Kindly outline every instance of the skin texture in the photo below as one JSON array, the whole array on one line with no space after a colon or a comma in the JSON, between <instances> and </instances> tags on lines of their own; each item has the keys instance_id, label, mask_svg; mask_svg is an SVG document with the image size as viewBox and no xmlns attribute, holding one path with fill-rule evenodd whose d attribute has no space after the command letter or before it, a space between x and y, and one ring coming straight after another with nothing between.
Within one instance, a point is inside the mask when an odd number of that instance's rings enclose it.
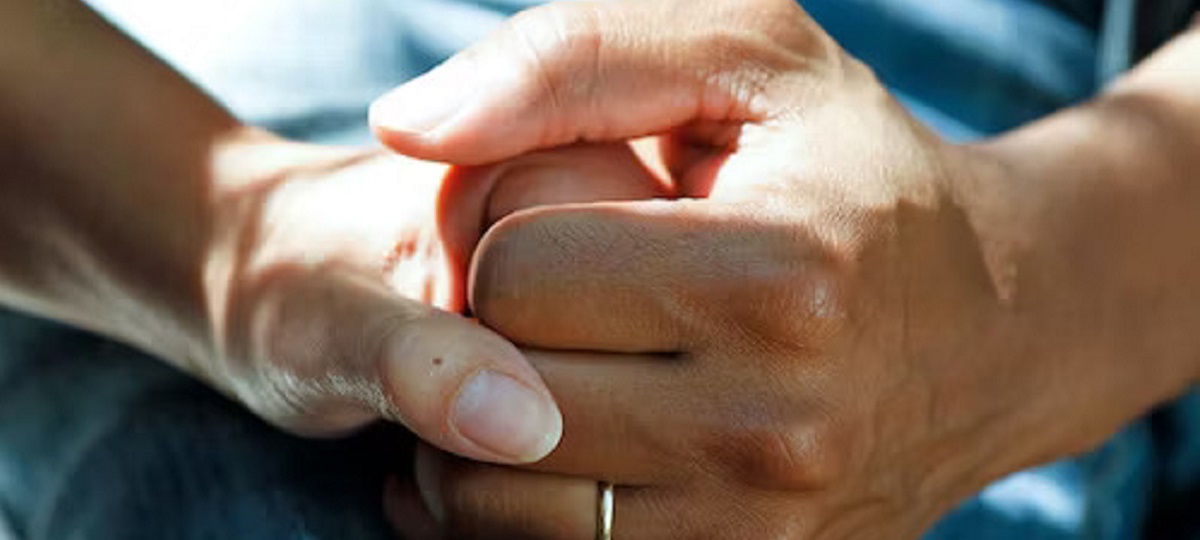
<instances>
[{"instance_id":1,"label":"skin texture","mask_svg":"<svg viewBox=\"0 0 1200 540\"><path fill-rule=\"evenodd\" d=\"M490 168L453 172L443 165L368 151L297 144L242 125L195 88L78 3L70 0L0 0L6 36L0 42L0 302L10 307L87 328L140 347L202 379L276 425L305 435L336 436L378 419L400 422L440 448L477 459L507 463L537 460L555 447L561 431L561 415L538 374L507 339L464 317L467 265L474 244L494 215L547 202L640 199L658 195L663 188L624 144L583 146L531 154Z\"/></svg>"},{"instance_id":2,"label":"skin texture","mask_svg":"<svg viewBox=\"0 0 1200 540\"><path fill-rule=\"evenodd\" d=\"M564 437L547 459L517 469L474 463L427 448L417 456L417 486L393 486L388 501L399 526L412 537L591 539L598 478L617 484L615 538L821 539L915 538L952 505L1003 474L1089 449L1128 422L1200 381L1200 242L1194 233L1200 225L1200 33L1181 37L1092 102L982 144L956 147L939 140L906 115L862 64L847 56L790 0L564 3L526 12L493 37L377 102L371 119L382 140L401 153L469 165L578 141L613 141L658 134L678 200L549 206L517 212L497 222L482 239L472 261L471 304L480 320L524 347L563 409ZM403 107L404 99L442 95L418 114ZM454 86L490 88L488 95L450 93Z\"/></svg>"}]
</instances>

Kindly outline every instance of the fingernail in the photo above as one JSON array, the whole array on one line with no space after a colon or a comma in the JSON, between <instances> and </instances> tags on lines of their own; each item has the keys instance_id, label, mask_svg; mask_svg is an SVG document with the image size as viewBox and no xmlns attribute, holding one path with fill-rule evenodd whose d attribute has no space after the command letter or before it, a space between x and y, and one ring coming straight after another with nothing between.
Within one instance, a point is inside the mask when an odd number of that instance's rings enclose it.
<instances>
[{"instance_id":1,"label":"fingernail","mask_svg":"<svg viewBox=\"0 0 1200 540\"><path fill-rule=\"evenodd\" d=\"M557 408L550 399L508 376L489 370L483 370L472 376L462 387L456 402L452 421L459 433L486 449L517 462L534 462L546 456L558 443L562 429L562 420Z\"/></svg>"},{"instance_id":2,"label":"fingernail","mask_svg":"<svg viewBox=\"0 0 1200 540\"><path fill-rule=\"evenodd\" d=\"M470 78L471 70L463 68L464 60L459 60L444 64L382 96L371 105L369 113L370 125L391 131L422 134L431 132L447 122L469 102L474 84Z\"/></svg>"}]
</instances>

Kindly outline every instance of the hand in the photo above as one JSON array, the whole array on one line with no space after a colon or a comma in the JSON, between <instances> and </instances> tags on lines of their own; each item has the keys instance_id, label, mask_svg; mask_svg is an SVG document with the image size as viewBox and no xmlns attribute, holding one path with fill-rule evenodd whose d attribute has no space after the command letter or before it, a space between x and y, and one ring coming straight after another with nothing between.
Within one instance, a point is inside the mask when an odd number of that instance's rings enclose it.
<instances>
[{"instance_id":1,"label":"hand","mask_svg":"<svg viewBox=\"0 0 1200 540\"><path fill-rule=\"evenodd\" d=\"M498 222L480 243L474 263L472 306L482 321L519 344L544 350L528 354L559 401L565 421L563 442L548 458L523 470L472 463L425 449L417 460L420 499L411 488L391 494L399 527L412 534L469 538L591 538L598 478L617 483L615 537L625 540L668 538L915 538L956 502L1002 474L1091 447L1162 396L1163 382L1126 362L1103 362L1080 336L1091 322L1066 313L1041 278L1015 271L1026 253L1011 195L1030 184L1012 173L1015 162L982 148L952 147L928 133L891 100L866 68L844 54L790 1L566 4L528 12L493 38L377 104L373 119L382 139L401 152L468 162L579 140L607 140L663 133L668 166L685 200L555 206L519 212ZM489 95L446 95L462 112L445 118L393 116L390 100L437 93L449 85L489 89Z\"/></svg>"},{"instance_id":2,"label":"hand","mask_svg":"<svg viewBox=\"0 0 1200 540\"><path fill-rule=\"evenodd\" d=\"M311 435L334 435L381 418L401 422L433 445L476 459L508 463L536 460L555 447L561 428L559 412L540 378L511 343L483 327L454 313L463 311L467 259L486 224L509 211L546 203L650 197L658 193L655 182L625 145L574 148L533 154L501 164L468 172L448 172L445 166L373 153L343 151L271 141L245 145L218 161L218 168L237 172L224 178L246 179L220 184L216 198L215 237L204 273L216 346L211 356L193 363L193 369L267 419L290 430ZM258 166L274 171L270 176L248 171Z\"/></svg>"},{"instance_id":3,"label":"hand","mask_svg":"<svg viewBox=\"0 0 1200 540\"><path fill-rule=\"evenodd\" d=\"M371 153L292 144L247 127L151 54L136 45L82 3L71 0L0 1L6 35L0 42L0 287L0 304L95 331L138 347L195 374L278 425L306 434L335 435L379 418L400 422L433 444L466 457L508 463L535 460L555 447L561 427L559 412L537 374L507 340L452 312L463 310L467 257L484 226L504 212L542 203L646 197L660 189L623 145L540 153L469 174L448 173L445 167Z\"/></svg>"}]
</instances>

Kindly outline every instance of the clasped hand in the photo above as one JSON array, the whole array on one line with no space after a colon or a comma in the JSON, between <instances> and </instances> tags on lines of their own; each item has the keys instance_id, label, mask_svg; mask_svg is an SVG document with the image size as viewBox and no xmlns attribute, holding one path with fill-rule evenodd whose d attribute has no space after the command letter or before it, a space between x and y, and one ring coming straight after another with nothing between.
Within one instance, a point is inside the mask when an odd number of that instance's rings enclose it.
<instances>
[{"instance_id":1,"label":"clasped hand","mask_svg":"<svg viewBox=\"0 0 1200 540\"><path fill-rule=\"evenodd\" d=\"M381 139L400 153L470 165L580 141L608 142L656 136L673 199L542 206L512 213L492 225L477 245L470 273L470 307L484 324L524 347L564 413L563 438L554 453L532 465L510 468L465 460L427 448L418 455L417 485L397 489L390 504L399 527L413 537L591 539L599 479L617 485L615 537L625 540L676 538L915 538L960 500L1005 473L1086 448L1116 428L1125 417L1092 413L1087 422L1051 422L1058 414L1089 409L1086 391L1046 392L1079 366L1056 358L1027 311L1008 262L1017 241L993 230L989 187L1012 181L1000 155L945 143L916 123L895 103L866 67L847 55L791 0L693 3L674 1L552 5L521 15L495 36L376 103L372 120Z\"/></svg>"}]
</instances>

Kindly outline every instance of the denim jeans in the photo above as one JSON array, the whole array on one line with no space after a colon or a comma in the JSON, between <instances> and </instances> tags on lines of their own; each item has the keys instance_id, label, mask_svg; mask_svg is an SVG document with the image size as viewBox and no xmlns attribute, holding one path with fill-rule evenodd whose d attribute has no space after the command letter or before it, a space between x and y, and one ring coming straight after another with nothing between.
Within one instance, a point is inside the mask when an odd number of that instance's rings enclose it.
<instances>
[{"instance_id":1,"label":"denim jeans","mask_svg":"<svg viewBox=\"0 0 1200 540\"><path fill-rule=\"evenodd\" d=\"M307 441L281 434L201 385L126 347L48 322L0 311L0 540L147 539L265 539L360 540L395 537L382 518L380 502L384 477L407 474L412 440L401 428L382 426L343 441ZM532 0L255 0L91 0L92 4L247 120L292 137L328 143L366 143L365 107L374 96L427 68L482 35L515 9L538 3ZM851 52L866 61L917 116L951 140L968 140L997 133L1084 99L1096 91L1096 21L1086 15L1089 0L1071 0L1078 10L1070 15L1029 0L803 0L804 6ZM1200 394L1192 394L1139 420L1088 455L1017 473L992 485L947 516L926 537L930 539L1116 540L1139 538L1143 530L1155 530L1165 538L1200 538L1194 515L1200 507Z\"/></svg>"}]
</instances>

